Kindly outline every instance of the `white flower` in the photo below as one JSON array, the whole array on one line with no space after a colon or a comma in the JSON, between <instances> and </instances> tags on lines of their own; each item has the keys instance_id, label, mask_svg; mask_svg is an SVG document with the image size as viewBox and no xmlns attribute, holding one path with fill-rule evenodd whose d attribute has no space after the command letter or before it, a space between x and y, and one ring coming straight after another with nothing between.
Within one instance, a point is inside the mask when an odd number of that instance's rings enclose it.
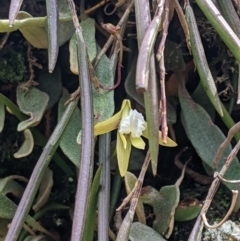
<instances>
[{"instance_id":1,"label":"white flower","mask_svg":"<svg viewBox=\"0 0 240 241\"><path fill-rule=\"evenodd\" d=\"M143 131L146 129L143 115L136 110L133 110L131 109L128 116L122 119L119 126L119 132L122 134L130 134L131 132L131 135L133 138L137 138L141 136Z\"/></svg>"}]
</instances>

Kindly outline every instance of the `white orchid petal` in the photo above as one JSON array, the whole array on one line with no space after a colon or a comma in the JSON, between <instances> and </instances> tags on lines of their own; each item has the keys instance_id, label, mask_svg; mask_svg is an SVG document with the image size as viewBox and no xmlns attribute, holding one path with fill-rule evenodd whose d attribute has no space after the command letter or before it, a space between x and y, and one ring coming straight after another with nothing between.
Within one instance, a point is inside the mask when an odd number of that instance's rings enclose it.
<instances>
[{"instance_id":1,"label":"white orchid petal","mask_svg":"<svg viewBox=\"0 0 240 241\"><path fill-rule=\"evenodd\" d=\"M129 115L125 118L122 119L119 126L119 132L122 134L127 134L131 133L131 135L133 138L137 138L141 136L143 131L145 130L145 122L142 114L140 113L136 110L130 110Z\"/></svg>"}]
</instances>

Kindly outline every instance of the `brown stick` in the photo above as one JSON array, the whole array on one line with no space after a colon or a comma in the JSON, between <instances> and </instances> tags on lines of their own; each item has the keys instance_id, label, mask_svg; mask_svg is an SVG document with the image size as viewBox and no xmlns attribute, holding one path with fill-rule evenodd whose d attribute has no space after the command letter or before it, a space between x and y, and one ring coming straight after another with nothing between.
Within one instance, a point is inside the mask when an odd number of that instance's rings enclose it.
<instances>
[{"instance_id":1,"label":"brown stick","mask_svg":"<svg viewBox=\"0 0 240 241\"><path fill-rule=\"evenodd\" d=\"M161 118L161 127L162 137L163 143L167 143L168 128L167 123L167 114L165 86L165 77L166 71L165 73L164 56L164 51L166 39L168 31L169 23L169 0L165 0L164 10L165 14L164 23L163 33L162 38L159 45L157 53L157 58L159 62L160 78L160 100L159 111Z\"/></svg>"}]
</instances>

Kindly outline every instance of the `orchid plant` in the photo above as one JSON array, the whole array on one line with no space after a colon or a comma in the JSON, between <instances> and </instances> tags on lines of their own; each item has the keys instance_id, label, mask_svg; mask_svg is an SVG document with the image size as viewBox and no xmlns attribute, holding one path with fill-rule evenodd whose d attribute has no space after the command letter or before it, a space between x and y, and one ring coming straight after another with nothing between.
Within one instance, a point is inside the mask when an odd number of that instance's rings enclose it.
<instances>
[{"instance_id":1,"label":"orchid plant","mask_svg":"<svg viewBox=\"0 0 240 241\"><path fill-rule=\"evenodd\" d=\"M130 100L125 99L122 103L121 110L110 118L106 120L95 125L94 132L95 136L103 134L118 129L117 134L116 152L117 154L118 165L121 176L125 176L126 172L127 172L132 145L139 149L145 149L145 143L141 136L148 138L148 134L147 123L144 119L143 115L136 110L132 110ZM177 145L174 141L167 137L167 144L163 143L161 136L161 132L159 130L159 144L164 146L173 147Z\"/></svg>"}]
</instances>

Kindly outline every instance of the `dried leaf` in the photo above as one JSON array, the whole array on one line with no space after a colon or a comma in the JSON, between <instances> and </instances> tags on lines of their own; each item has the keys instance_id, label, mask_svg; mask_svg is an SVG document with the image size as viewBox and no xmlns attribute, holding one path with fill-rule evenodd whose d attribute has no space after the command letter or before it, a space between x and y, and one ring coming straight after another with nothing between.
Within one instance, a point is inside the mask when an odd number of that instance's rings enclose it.
<instances>
[{"instance_id":1,"label":"dried leaf","mask_svg":"<svg viewBox=\"0 0 240 241\"><path fill-rule=\"evenodd\" d=\"M14 157L17 159L28 156L29 155L32 153L34 145L34 139L32 134L30 130L29 129L25 129L24 132L24 141L20 148L19 149L15 154L14 152Z\"/></svg>"},{"instance_id":2,"label":"dried leaf","mask_svg":"<svg viewBox=\"0 0 240 241\"><path fill-rule=\"evenodd\" d=\"M10 176L0 179L0 193L6 195L10 193L11 193L15 196L19 198L22 196L24 189L18 182L14 181L14 179L18 179L19 178L20 180L25 177L14 175L12 176Z\"/></svg>"}]
</instances>

